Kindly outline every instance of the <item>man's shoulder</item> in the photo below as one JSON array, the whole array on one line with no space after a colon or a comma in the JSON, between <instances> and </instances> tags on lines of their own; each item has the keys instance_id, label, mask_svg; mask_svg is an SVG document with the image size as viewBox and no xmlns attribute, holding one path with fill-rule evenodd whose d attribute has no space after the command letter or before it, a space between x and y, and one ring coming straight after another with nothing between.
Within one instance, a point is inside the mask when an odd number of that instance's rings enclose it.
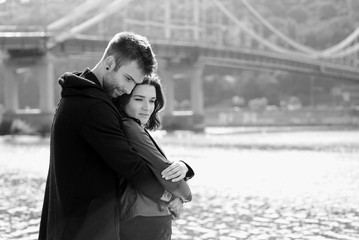
<instances>
[{"instance_id":1,"label":"man's shoulder","mask_svg":"<svg viewBox=\"0 0 359 240\"><path fill-rule=\"evenodd\" d=\"M123 117L122 120L123 125L126 129L131 131L131 130L133 131L140 132L144 131L140 124L139 120L127 117Z\"/></svg>"},{"instance_id":2,"label":"man's shoulder","mask_svg":"<svg viewBox=\"0 0 359 240\"><path fill-rule=\"evenodd\" d=\"M105 119L112 118L120 123L121 118L119 113L115 106L109 101L105 101L104 99L100 98L91 97L85 96L78 96L80 95L62 99L58 105L56 112L56 115L61 115L73 118L84 118L99 119L103 118Z\"/></svg>"}]
</instances>

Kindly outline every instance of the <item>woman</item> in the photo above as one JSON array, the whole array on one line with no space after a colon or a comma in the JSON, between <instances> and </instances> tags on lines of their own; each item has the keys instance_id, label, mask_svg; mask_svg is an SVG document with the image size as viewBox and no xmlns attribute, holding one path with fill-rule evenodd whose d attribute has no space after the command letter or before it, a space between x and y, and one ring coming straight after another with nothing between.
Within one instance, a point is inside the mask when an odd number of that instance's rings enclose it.
<instances>
[{"instance_id":1,"label":"woman","mask_svg":"<svg viewBox=\"0 0 359 240\"><path fill-rule=\"evenodd\" d=\"M130 95L123 95L114 101L123 116L123 120L124 130L130 144L146 162L165 189L177 197L167 206L164 202L155 202L145 196L139 192L123 179L120 179L120 216L121 221L120 230L120 239L124 240L128 239L133 240L139 239L144 240L164 240L171 239L172 229L172 218L177 218L183 204L181 203L191 201L191 192L185 180L187 180L194 175L193 171L188 165L181 161L173 163L168 160L162 151L150 135L146 129L154 130L160 126L160 121L157 115L164 105L164 100L162 88L160 84L160 80L155 76L145 77L143 82L135 87ZM163 178L163 175L167 176L167 180Z\"/></svg>"}]
</instances>

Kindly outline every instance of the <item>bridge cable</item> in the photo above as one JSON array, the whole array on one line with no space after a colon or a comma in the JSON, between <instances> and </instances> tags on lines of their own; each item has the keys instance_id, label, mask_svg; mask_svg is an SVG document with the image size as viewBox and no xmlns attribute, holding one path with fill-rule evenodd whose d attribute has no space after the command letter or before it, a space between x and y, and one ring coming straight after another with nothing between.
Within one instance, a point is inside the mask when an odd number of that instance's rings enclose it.
<instances>
[{"instance_id":1,"label":"bridge cable","mask_svg":"<svg viewBox=\"0 0 359 240\"><path fill-rule=\"evenodd\" d=\"M339 58L346 57L355 53L359 51L359 43L356 44L342 51L337 53L333 53L329 55L321 55L321 58L330 59L334 59Z\"/></svg>"},{"instance_id":2,"label":"bridge cable","mask_svg":"<svg viewBox=\"0 0 359 240\"><path fill-rule=\"evenodd\" d=\"M103 6L103 2L96 0L87 0L86 2L75 8L68 14L66 16L47 25L47 30L50 31L54 31L59 29L62 28L70 23L70 22L75 20L87 13L87 12L100 6Z\"/></svg>"},{"instance_id":3,"label":"bridge cable","mask_svg":"<svg viewBox=\"0 0 359 240\"><path fill-rule=\"evenodd\" d=\"M48 46L50 48L56 45L57 43L62 42L76 35L77 34L82 32L96 24L106 18L118 11L118 8L122 7L124 4L128 4L131 0L116 0L107 5L107 7L98 14L95 16L76 26L59 34L58 36L55 36L53 40Z\"/></svg>"},{"instance_id":4,"label":"bridge cable","mask_svg":"<svg viewBox=\"0 0 359 240\"><path fill-rule=\"evenodd\" d=\"M359 26L355 31L351 33L348 37L339 43L325 50L324 51L325 54L329 54L337 52L342 49L346 47L359 36Z\"/></svg>"},{"instance_id":5,"label":"bridge cable","mask_svg":"<svg viewBox=\"0 0 359 240\"><path fill-rule=\"evenodd\" d=\"M303 51L301 52L307 53L311 55L315 55L319 53L318 51L314 49L298 43L288 37L278 30L266 20L246 1L248 0L241 0L242 4L262 23L264 25L276 35L285 42L298 50Z\"/></svg>"},{"instance_id":6,"label":"bridge cable","mask_svg":"<svg viewBox=\"0 0 359 240\"><path fill-rule=\"evenodd\" d=\"M308 55L303 53L289 50L278 46L270 42L257 34L249 29L245 26L229 11L217 0L211 0L227 17L231 20L241 29L250 35L250 36L258 41L272 50L276 52L292 55L294 55L300 57L304 57L315 58L315 56Z\"/></svg>"},{"instance_id":7,"label":"bridge cable","mask_svg":"<svg viewBox=\"0 0 359 240\"><path fill-rule=\"evenodd\" d=\"M297 49L307 53L317 55L323 58L336 58L340 56L347 56L350 51L343 51L343 53L336 55L331 56L330 54L337 52L342 49L348 46L353 40L359 36L359 27L353 32L345 39L339 43L329 48L322 50L319 51L300 44L296 42L289 38L279 31L264 18L249 4L247 0L241 0L241 1L246 8L263 24L270 30L280 38L290 45L296 48Z\"/></svg>"}]
</instances>

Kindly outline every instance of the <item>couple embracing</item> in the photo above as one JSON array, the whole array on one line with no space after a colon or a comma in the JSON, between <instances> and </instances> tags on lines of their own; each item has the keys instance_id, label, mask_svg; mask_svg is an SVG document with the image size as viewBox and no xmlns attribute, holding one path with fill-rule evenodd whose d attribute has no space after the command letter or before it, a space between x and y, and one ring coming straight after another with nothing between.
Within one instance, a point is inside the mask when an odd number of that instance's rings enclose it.
<instances>
[{"instance_id":1,"label":"couple embracing","mask_svg":"<svg viewBox=\"0 0 359 240\"><path fill-rule=\"evenodd\" d=\"M195 175L189 165L182 161L170 161L151 136L148 130L156 130L160 125L159 112L164 106L164 96L159 78L155 75L157 64L154 54L148 41L145 37L130 32L122 32L115 35L109 43L100 61L91 69L86 69L82 72L66 73L60 78L59 83L62 87L61 98L56 110L52 126L50 145L50 163L40 225L39 240L134 240L138 239L159 240L171 239L173 219L178 218L185 202L191 201L192 197L187 181Z\"/></svg>"}]
</instances>

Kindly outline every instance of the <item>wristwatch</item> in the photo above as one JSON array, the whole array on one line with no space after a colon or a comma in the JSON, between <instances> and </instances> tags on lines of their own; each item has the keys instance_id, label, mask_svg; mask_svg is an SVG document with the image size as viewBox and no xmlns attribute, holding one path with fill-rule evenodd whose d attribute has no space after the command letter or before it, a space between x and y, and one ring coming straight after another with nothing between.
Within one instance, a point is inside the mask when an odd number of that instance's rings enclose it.
<instances>
[{"instance_id":1,"label":"wristwatch","mask_svg":"<svg viewBox=\"0 0 359 240\"><path fill-rule=\"evenodd\" d=\"M173 200L174 199L174 195L166 190L164 190L164 192L161 198L159 199L166 202L169 202Z\"/></svg>"}]
</instances>

